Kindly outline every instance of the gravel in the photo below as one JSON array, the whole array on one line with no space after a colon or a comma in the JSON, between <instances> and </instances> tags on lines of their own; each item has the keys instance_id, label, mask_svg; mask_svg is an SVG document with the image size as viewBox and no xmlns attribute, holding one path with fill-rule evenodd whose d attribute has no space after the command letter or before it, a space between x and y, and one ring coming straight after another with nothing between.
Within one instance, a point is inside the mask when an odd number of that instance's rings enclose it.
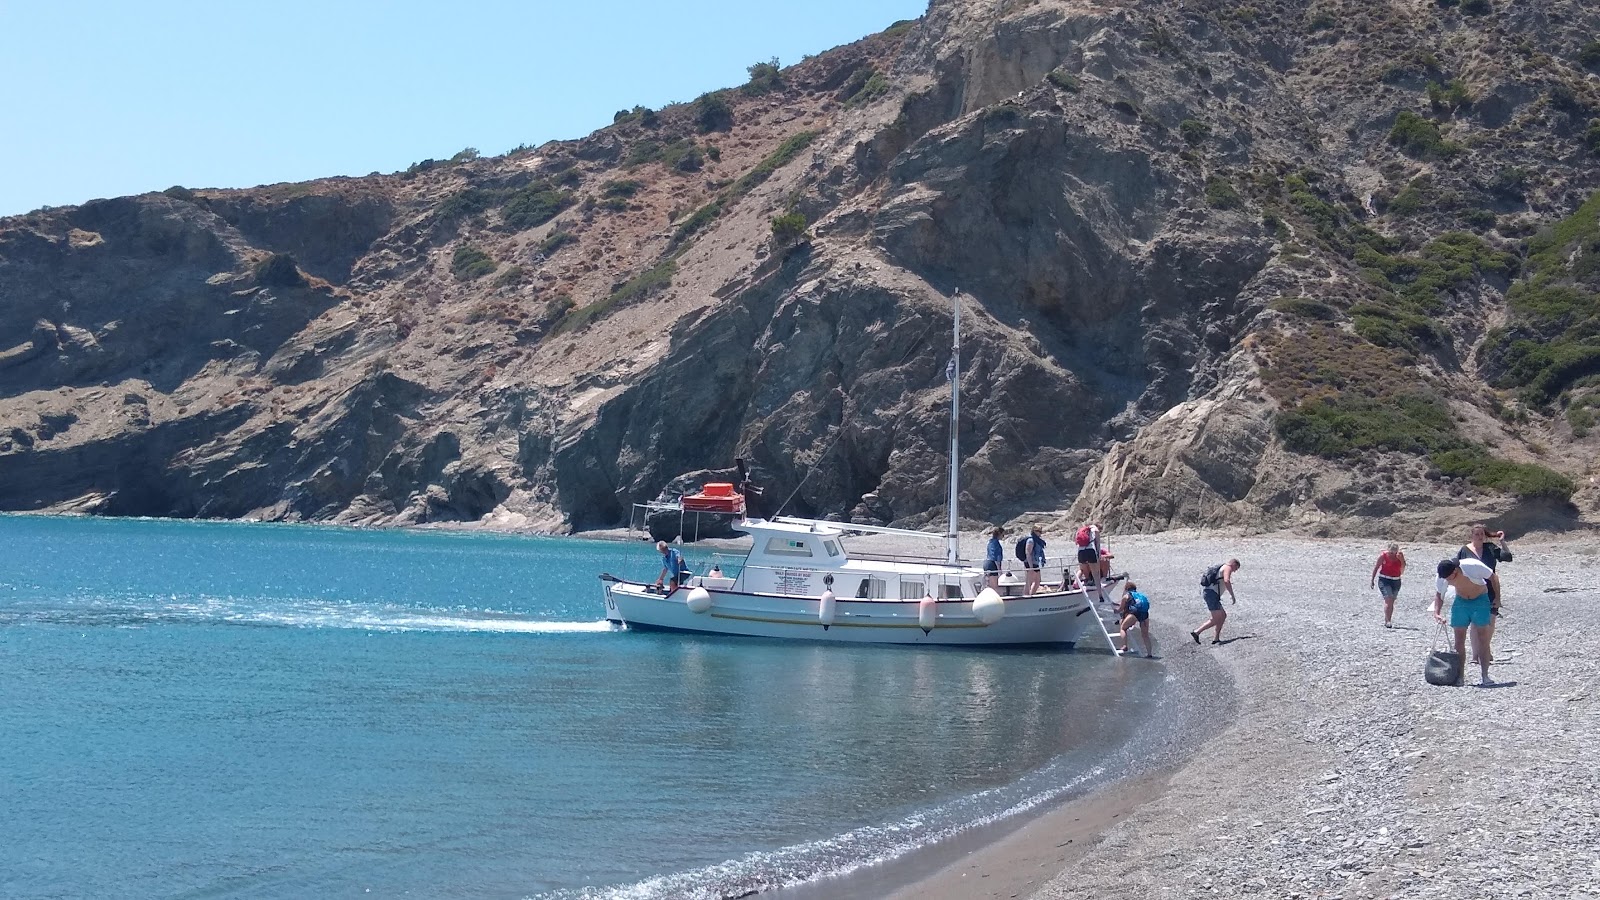
<instances>
[{"instance_id":1,"label":"gravel","mask_svg":"<svg viewBox=\"0 0 1600 900\"><path fill-rule=\"evenodd\" d=\"M1035 895L1042 898L1244 896L1299 898L1428 897L1600 897L1600 676L1594 620L1600 562L1592 545L1515 543L1516 560L1502 568L1505 614L1495 639L1494 687L1435 687L1422 680L1423 663L1437 632L1430 614L1433 563L1456 548L1408 545L1409 567L1391 630L1382 627L1382 600L1368 585L1372 563L1385 543L1281 538L1111 537L1117 560L1152 598L1151 621L1172 679L1200 678L1220 665L1238 692L1234 718L1210 736L1200 729L1192 755L1163 794L1105 833L1097 850L1074 862ZM1186 633L1207 620L1197 581L1205 566L1231 556L1242 560L1222 646L1195 646Z\"/></svg>"}]
</instances>

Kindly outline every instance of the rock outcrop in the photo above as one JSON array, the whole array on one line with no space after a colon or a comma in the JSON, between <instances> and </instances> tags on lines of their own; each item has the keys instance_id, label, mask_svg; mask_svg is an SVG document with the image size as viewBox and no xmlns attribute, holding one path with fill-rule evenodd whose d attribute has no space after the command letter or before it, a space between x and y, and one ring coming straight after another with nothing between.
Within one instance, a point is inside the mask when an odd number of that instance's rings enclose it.
<instances>
[{"instance_id":1,"label":"rock outcrop","mask_svg":"<svg viewBox=\"0 0 1600 900\"><path fill-rule=\"evenodd\" d=\"M425 161L402 173L241 190L178 189L0 220L0 509L367 523L474 522L552 532L628 523L634 505L750 458L774 511L916 526L944 515L951 302L963 307L962 512L976 520L1007 521L1040 509L1142 531L1187 526L1435 533L1477 516L1532 527L1580 527L1600 513L1584 420L1518 393L1507 323L1525 238L1577 209L1600 184L1589 117L1600 121L1600 78L1584 70L1586 41L1600 40L1600 12L1565 0L1496 4L1480 16L1451 5L1275 0L1256 4L934 0L925 17L688 105L630 112L596 135L496 157ZM1353 403L1432 406L1380 434L1338 430ZM1579 373L1561 387L1581 412L1589 389Z\"/></svg>"}]
</instances>

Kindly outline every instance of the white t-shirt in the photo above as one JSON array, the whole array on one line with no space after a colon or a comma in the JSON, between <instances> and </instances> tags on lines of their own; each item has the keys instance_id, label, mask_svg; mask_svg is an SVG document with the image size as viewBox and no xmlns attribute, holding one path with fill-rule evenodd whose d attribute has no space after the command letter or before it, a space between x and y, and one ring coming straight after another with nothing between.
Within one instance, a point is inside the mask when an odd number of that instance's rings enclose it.
<instances>
[{"instance_id":1,"label":"white t-shirt","mask_svg":"<svg viewBox=\"0 0 1600 900\"><path fill-rule=\"evenodd\" d=\"M1459 571L1467 578L1475 584L1486 585L1494 573L1487 565L1479 560L1469 558L1458 561ZM1445 597L1450 588L1446 579L1439 577L1436 581L1436 593Z\"/></svg>"}]
</instances>

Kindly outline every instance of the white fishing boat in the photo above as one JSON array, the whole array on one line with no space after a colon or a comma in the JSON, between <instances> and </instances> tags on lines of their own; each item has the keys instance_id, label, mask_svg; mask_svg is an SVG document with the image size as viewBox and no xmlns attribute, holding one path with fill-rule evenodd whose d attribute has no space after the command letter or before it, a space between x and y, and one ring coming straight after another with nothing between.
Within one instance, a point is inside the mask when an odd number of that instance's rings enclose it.
<instances>
[{"instance_id":1,"label":"white fishing boat","mask_svg":"<svg viewBox=\"0 0 1600 900\"><path fill-rule=\"evenodd\" d=\"M950 467L946 534L781 516L768 519L742 516L732 527L750 536L753 544L742 561L692 575L674 590L603 574L606 619L629 628L827 641L945 645L1074 645L1086 630L1103 635L1099 617L1111 590L1073 585L1070 574L1076 563L1047 559L1044 572L1058 574L1060 581L1045 581L1040 592L1023 596L1021 582L1008 572L999 590L989 586L982 568L961 561L958 534L958 453L960 296L956 296L952 356L947 372L951 385ZM897 557L849 552L844 538L857 533L899 535L945 541L944 558ZM640 504L647 509L692 512L709 496L722 498L742 515L742 496L717 483L677 504Z\"/></svg>"}]
</instances>

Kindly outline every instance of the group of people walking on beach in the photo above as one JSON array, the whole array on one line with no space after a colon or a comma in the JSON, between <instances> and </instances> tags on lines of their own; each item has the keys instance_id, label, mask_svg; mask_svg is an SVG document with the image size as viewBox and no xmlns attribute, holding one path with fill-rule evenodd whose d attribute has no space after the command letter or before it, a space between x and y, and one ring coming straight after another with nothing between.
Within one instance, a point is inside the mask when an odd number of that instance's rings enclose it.
<instances>
[{"instance_id":1,"label":"group of people walking on beach","mask_svg":"<svg viewBox=\"0 0 1600 900\"><path fill-rule=\"evenodd\" d=\"M1121 655L1132 651L1131 632L1138 629L1147 658L1155 658L1149 624L1150 599L1126 573L1113 576L1111 570L1113 555L1105 545L1100 523L1084 523L1075 532L1077 574L1075 579L1064 569L1060 590L1083 590L1101 603L1110 602L1105 592L1119 580L1124 582L1122 595L1116 601L1114 616L1120 632L1121 646L1112 648ZM1242 565L1236 558L1208 567L1201 577L1202 599L1209 612L1209 620L1190 633L1196 644L1201 643L1200 634L1213 632L1212 644L1222 644L1222 631L1227 615L1220 595L1226 590L1232 603L1238 602L1233 590L1233 575ZM1033 525L1028 534L1016 542L1014 552L1023 565L1023 594L1031 595L1043 589L1043 573L1046 562L1046 543L1040 525ZM991 528L984 564L989 586L999 590L1004 566L1003 526Z\"/></svg>"},{"instance_id":2,"label":"group of people walking on beach","mask_svg":"<svg viewBox=\"0 0 1600 900\"><path fill-rule=\"evenodd\" d=\"M1502 596L1498 567L1500 563L1512 561L1513 555L1504 531L1491 532L1481 523L1470 527L1468 542L1460 547L1454 557L1441 560L1436 567L1435 593L1431 608L1434 619L1443 628L1446 623L1443 607L1446 597L1452 599L1448 624L1453 631L1455 652L1458 659L1466 660L1468 637L1472 645L1472 662L1480 667L1480 685L1493 684L1488 671L1493 659L1491 644L1500 614ZM1369 585L1377 588L1385 601L1385 627L1392 627L1393 609L1401 587L1401 578L1406 565L1405 555L1395 543L1390 543L1374 564Z\"/></svg>"}]
</instances>

